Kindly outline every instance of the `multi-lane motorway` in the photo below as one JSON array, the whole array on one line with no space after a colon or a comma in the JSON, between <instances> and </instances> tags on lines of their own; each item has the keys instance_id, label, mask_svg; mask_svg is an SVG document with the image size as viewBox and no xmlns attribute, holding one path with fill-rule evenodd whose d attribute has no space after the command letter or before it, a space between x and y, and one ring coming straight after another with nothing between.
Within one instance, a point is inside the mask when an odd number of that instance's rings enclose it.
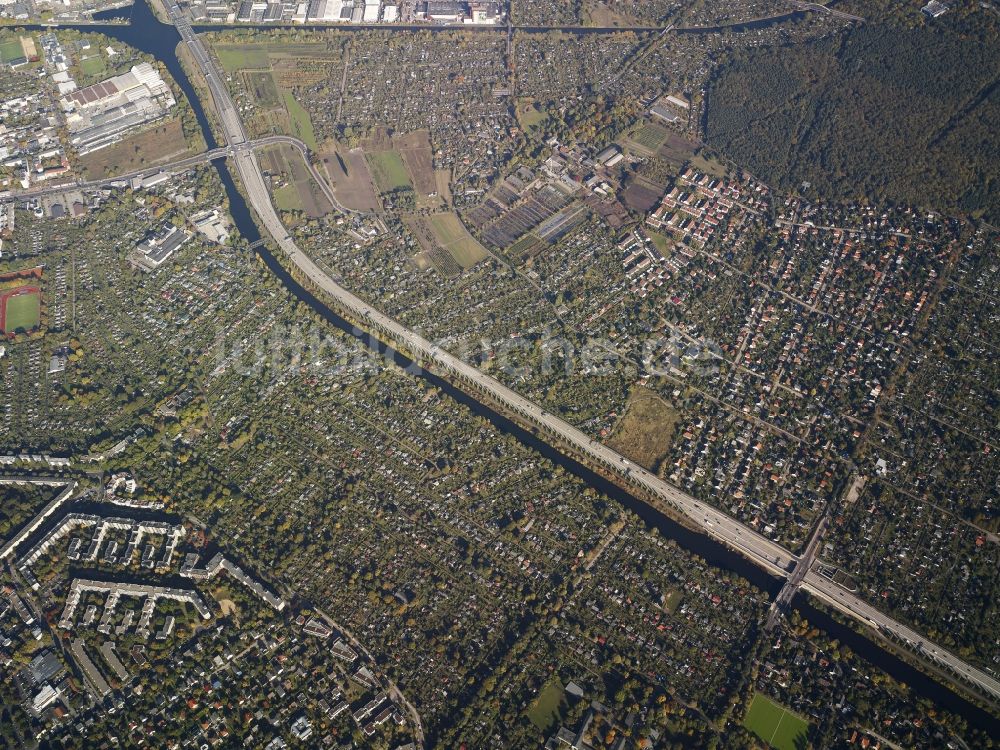
<instances>
[{"instance_id":1,"label":"multi-lane motorway","mask_svg":"<svg viewBox=\"0 0 1000 750\"><path fill-rule=\"evenodd\" d=\"M8 193L0 197L0 201L22 201L41 197L66 193L75 190L93 189L138 178L151 177L161 173L171 173L180 172L195 166L219 159L229 158L241 150L256 150L276 145L284 144L293 147L307 157L310 150L305 143L295 137L284 135L273 135L235 145L220 147L187 157L106 178L85 181L67 182L38 189L31 189ZM314 178L319 178L318 172L307 158Z\"/></svg>"},{"instance_id":2,"label":"multi-lane motorway","mask_svg":"<svg viewBox=\"0 0 1000 750\"><path fill-rule=\"evenodd\" d=\"M709 535L741 553L765 569L781 577L801 576L802 587L849 615L912 647L965 683L1000 701L1000 682L875 609L843 587L809 569L809 563L799 568L799 557L736 520L681 491L492 378L390 318L338 284L294 243L279 219L253 150L236 148L232 157L250 203L269 234L305 278L332 298L337 306L350 318L419 361L450 377L469 393L502 406L536 428L549 441L619 477L682 514ZM242 120L211 57L174 2L168 7L171 17L205 77L229 148L248 142Z\"/></svg>"}]
</instances>

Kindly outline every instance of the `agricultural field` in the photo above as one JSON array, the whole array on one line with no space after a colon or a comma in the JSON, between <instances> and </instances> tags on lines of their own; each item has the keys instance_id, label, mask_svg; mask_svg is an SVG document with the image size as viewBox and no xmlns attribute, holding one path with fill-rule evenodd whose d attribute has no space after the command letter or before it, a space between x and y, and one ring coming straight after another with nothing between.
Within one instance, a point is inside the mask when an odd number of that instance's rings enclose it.
<instances>
[{"instance_id":1,"label":"agricultural field","mask_svg":"<svg viewBox=\"0 0 1000 750\"><path fill-rule=\"evenodd\" d=\"M758 692L754 697L744 720L744 726L777 750L800 750L806 746L809 723Z\"/></svg>"},{"instance_id":2,"label":"agricultural field","mask_svg":"<svg viewBox=\"0 0 1000 750\"><path fill-rule=\"evenodd\" d=\"M366 154L372 175L378 188L382 193L386 193L405 188L412 188L409 176L400 154L395 151L381 151Z\"/></svg>"},{"instance_id":3,"label":"agricultural field","mask_svg":"<svg viewBox=\"0 0 1000 750\"><path fill-rule=\"evenodd\" d=\"M628 137L628 143L632 148L632 150L642 155L650 156L656 153L659 148L666 142L669 132L664 128L654 123L647 122Z\"/></svg>"},{"instance_id":4,"label":"agricultural field","mask_svg":"<svg viewBox=\"0 0 1000 750\"><path fill-rule=\"evenodd\" d=\"M626 188L622 195L623 200L628 207L638 212L645 213L653 209L658 203L664 192L663 187L652 183L644 178L632 176L629 180Z\"/></svg>"},{"instance_id":5,"label":"agricultural field","mask_svg":"<svg viewBox=\"0 0 1000 750\"><path fill-rule=\"evenodd\" d=\"M188 155L190 149L185 137L180 119L175 117L159 123L154 127L125 138L119 142L107 147L79 157L78 162L87 179L99 179L110 176L125 173Z\"/></svg>"},{"instance_id":6,"label":"agricultural field","mask_svg":"<svg viewBox=\"0 0 1000 750\"><path fill-rule=\"evenodd\" d=\"M433 156L429 132L425 130L419 130L394 139L395 147L400 156L414 188L420 198L430 198L438 195L438 187L433 162Z\"/></svg>"},{"instance_id":7,"label":"agricultural field","mask_svg":"<svg viewBox=\"0 0 1000 750\"><path fill-rule=\"evenodd\" d=\"M449 212L444 212L427 216L410 215L404 218L404 223L417 239L423 250L414 261L420 269L432 265L443 275L456 275L489 256L484 247L470 235L456 214Z\"/></svg>"}]
</instances>

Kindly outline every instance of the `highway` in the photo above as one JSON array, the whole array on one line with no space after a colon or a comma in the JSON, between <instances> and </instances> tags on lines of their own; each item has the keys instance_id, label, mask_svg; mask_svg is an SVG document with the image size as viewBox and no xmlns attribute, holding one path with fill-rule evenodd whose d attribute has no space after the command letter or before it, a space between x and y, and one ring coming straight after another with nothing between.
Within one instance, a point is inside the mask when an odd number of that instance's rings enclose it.
<instances>
[{"instance_id":1,"label":"highway","mask_svg":"<svg viewBox=\"0 0 1000 750\"><path fill-rule=\"evenodd\" d=\"M15 192L2 196L0 202L6 202L30 199L69 192L75 190L95 189L114 183L153 176L162 173L178 172L213 160L227 158L233 155L239 150L255 150L281 144L290 145L302 153L311 169L314 179L320 177L308 158L309 149L306 144L293 136L275 135L253 140L236 146L228 146L216 148L191 156L111 177L94 180L63 183L40 189Z\"/></svg>"},{"instance_id":2,"label":"highway","mask_svg":"<svg viewBox=\"0 0 1000 750\"><path fill-rule=\"evenodd\" d=\"M267 231L304 278L327 294L346 316L432 369L449 377L470 394L494 402L533 426L550 442L611 473L687 517L706 534L736 550L771 573L786 578L793 574L802 575L802 587L866 624L919 647L923 655L932 655L932 660L995 699L1000 699L1000 682L888 617L840 586L799 564L799 557L745 525L676 488L516 392L377 310L337 283L295 244L278 217L253 149L235 149L232 156L250 203ZM248 141L241 119L211 58L174 2L168 9L183 39L204 74L223 126L226 143L231 147Z\"/></svg>"}]
</instances>

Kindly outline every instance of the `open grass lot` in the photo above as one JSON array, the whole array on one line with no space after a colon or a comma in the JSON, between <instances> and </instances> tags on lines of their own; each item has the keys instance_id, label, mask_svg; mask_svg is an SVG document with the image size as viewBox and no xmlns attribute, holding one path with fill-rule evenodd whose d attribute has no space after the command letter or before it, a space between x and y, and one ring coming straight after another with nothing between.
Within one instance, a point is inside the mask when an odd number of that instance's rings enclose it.
<instances>
[{"instance_id":1,"label":"open grass lot","mask_svg":"<svg viewBox=\"0 0 1000 750\"><path fill-rule=\"evenodd\" d=\"M455 260L462 268L469 268L485 258L489 255L481 244L471 236L455 213L441 213L428 216L427 221L437 241Z\"/></svg>"},{"instance_id":2,"label":"open grass lot","mask_svg":"<svg viewBox=\"0 0 1000 750\"><path fill-rule=\"evenodd\" d=\"M78 161L88 179L98 179L139 169L186 155L189 150L179 118L172 118L110 146L80 157Z\"/></svg>"},{"instance_id":3,"label":"open grass lot","mask_svg":"<svg viewBox=\"0 0 1000 750\"><path fill-rule=\"evenodd\" d=\"M691 159L690 164L693 168L700 172L718 177L723 177L726 173L726 168L722 163L713 158L707 158L703 155L699 153Z\"/></svg>"},{"instance_id":4,"label":"open grass lot","mask_svg":"<svg viewBox=\"0 0 1000 750\"><path fill-rule=\"evenodd\" d=\"M4 334L12 333L20 329L27 331L37 327L40 323L40 295L36 292L31 292L8 297L4 300L3 329Z\"/></svg>"},{"instance_id":5,"label":"open grass lot","mask_svg":"<svg viewBox=\"0 0 1000 750\"><path fill-rule=\"evenodd\" d=\"M250 68L269 68L269 62L268 51L263 47L244 45L237 46L225 45L218 45L215 50L220 63L226 72L234 72L241 69Z\"/></svg>"},{"instance_id":6,"label":"open grass lot","mask_svg":"<svg viewBox=\"0 0 1000 750\"><path fill-rule=\"evenodd\" d=\"M0 36L0 62L5 63L12 61L23 56L23 51L19 40L17 36L6 36Z\"/></svg>"},{"instance_id":7,"label":"open grass lot","mask_svg":"<svg viewBox=\"0 0 1000 750\"><path fill-rule=\"evenodd\" d=\"M107 76L107 67L103 58L99 53L92 56L84 58L79 61L79 68L86 81L98 81Z\"/></svg>"},{"instance_id":8,"label":"open grass lot","mask_svg":"<svg viewBox=\"0 0 1000 750\"><path fill-rule=\"evenodd\" d=\"M646 233L650 238L656 250L666 256L672 245L671 240L666 235L652 230L646 229Z\"/></svg>"},{"instance_id":9,"label":"open grass lot","mask_svg":"<svg viewBox=\"0 0 1000 750\"><path fill-rule=\"evenodd\" d=\"M368 161L370 166L372 175L379 190L384 193L390 192L397 189L412 187L407 171L400 155L394 151L382 151L367 154Z\"/></svg>"},{"instance_id":10,"label":"open grass lot","mask_svg":"<svg viewBox=\"0 0 1000 750\"><path fill-rule=\"evenodd\" d=\"M286 184L274 191L275 202L279 209L287 211L301 211L311 218L319 218L333 209L328 200L313 180L299 153L291 147L282 145L265 150L261 157L262 164L269 173L282 176Z\"/></svg>"},{"instance_id":11,"label":"open grass lot","mask_svg":"<svg viewBox=\"0 0 1000 750\"><path fill-rule=\"evenodd\" d=\"M274 194L275 204L279 210L288 211L301 211L303 207L299 196L299 192L294 184L289 184L274 190Z\"/></svg>"},{"instance_id":12,"label":"open grass lot","mask_svg":"<svg viewBox=\"0 0 1000 750\"><path fill-rule=\"evenodd\" d=\"M532 130L543 124L548 119L548 115L537 107L533 100L529 98L518 99L516 106L516 114L522 128L526 130Z\"/></svg>"},{"instance_id":13,"label":"open grass lot","mask_svg":"<svg viewBox=\"0 0 1000 750\"><path fill-rule=\"evenodd\" d=\"M744 726L777 750L804 750L807 740L808 722L759 693L754 695L751 705L743 722Z\"/></svg>"},{"instance_id":14,"label":"open grass lot","mask_svg":"<svg viewBox=\"0 0 1000 750\"><path fill-rule=\"evenodd\" d=\"M678 167L685 163L693 157L698 149L697 145L677 134L668 132L665 140L661 145L657 153L659 157Z\"/></svg>"},{"instance_id":15,"label":"open grass lot","mask_svg":"<svg viewBox=\"0 0 1000 750\"><path fill-rule=\"evenodd\" d=\"M631 392L625 415L620 421L612 437L608 442L609 446L651 471L655 471L668 452L676 423L679 417L678 412L659 395L651 390L638 385Z\"/></svg>"},{"instance_id":16,"label":"open grass lot","mask_svg":"<svg viewBox=\"0 0 1000 750\"><path fill-rule=\"evenodd\" d=\"M676 611L683 599L683 594L680 590L672 589L663 597L662 609L668 613L672 614Z\"/></svg>"},{"instance_id":17,"label":"open grass lot","mask_svg":"<svg viewBox=\"0 0 1000 750\"><path fill-rule=\"evenodd\" d=\"M279 107L283 102L271 72L253 71L243 73L246 82L247 88L251 93L256 103L263 107Z\"/></svg>"},{"instance_id":18,"label":"open grass lot","mask_svg":"<svg viewBox=\"0 0 1000 750\"><path fill-rule=\"evenodd\" d=\"M529 720L545 734L561 719L560 708L564 700L565 694L563 686L558 679L554 680L546 684L530 708L527 713Z\"/></svg>"},{"instance_id":19,"label":"open grass lot","mask_svg":"<svg viewBox=\"0 0 1000 750\"><path fill-rule=\"evenodd\" d=\"M627 13L611 7L600 0L584 0L581 13L584 25L599 27L623 26L634 25L640 22L636 18Z\"/></svg>"},{"instance_id":20,"label":"open grass lot","mask_svg":"<svg viewBox=\"0 0 1000 750\"><path fill-rule=\"evenodd\" d=\"M290 122L291 134L303 141L314 151L317 147L316 139L311 121L307 112L294 97L291 91L283 90L284 103Z\"/></svg>"}]
</instances>

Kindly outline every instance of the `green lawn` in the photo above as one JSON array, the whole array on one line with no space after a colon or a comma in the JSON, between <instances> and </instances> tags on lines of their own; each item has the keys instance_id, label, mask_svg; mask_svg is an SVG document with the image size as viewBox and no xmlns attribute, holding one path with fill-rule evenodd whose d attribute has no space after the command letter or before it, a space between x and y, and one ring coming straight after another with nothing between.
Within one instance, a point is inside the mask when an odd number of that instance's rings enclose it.
<instances>
[{"instance_id":1,"label":"green lawn","mask_svg":"<svg viewBox=\"0 0 1000 750\"><path fill-rule=\"evenodd\" d=\"M517 116L521 123L522 127L528 130L534 129L543 123L549 118L545 111L541 110L530 100L519 101L516 108Z\"/></svg>"},{"instance_id":2,"label":"green lawn","mask_svg":"<svg viewBox=\"0 0 1000 750\"><path fill-rule=\"evenodd\" d=\"M80 59L79 66L82 73L89 78L102 78L105 74L107 69L103 59L99 54L94 56Z\"/></svg>"},{"instance_id":3,"label":"green lawn","mask_svg":"<svg viewBox=\"0 0 1000 750\"><path fill-rule=\"evenodd\" d=\"M679 606L683 598L683 593L679 590L672 590L664 596L663 606L662 608L669 613L674 613Z\"/></svg>"},{"instance_id":4,"label":"green lawn","mask_svg":"<svg viewBox=\"0 0 1000 750\"><path fill-rule=\"evenodd\" d=\"M226 72L234 72L240 69L251 68L268 68L270 65L268 53L265 49L257 47L220 45L216 47L216 53L221 64Z\"/></svg>"},{"instance_id":5,"label":"green lawn","mask_svg":"<svg viewBox=\"0 0 1000 750\"><path fill-rule=\"evenodd\" d=\"M719 177L725 176L726 171L725 166L715 159L710 159L698 154L693 157L690 161L690 165L697 171Z\"/></svg>"},{"instance_id":6,"label":"green lawn","mask_svg":"<svg viewBox=\"0 0 1000 750\"><path fill-rule=\"evenodd\" d=\"M760 693L754 695L751 705L743 722L744 726L777 750L804 750L807 742L808 722Z\"/></svg>"},{"instance_id":7,"label":"green lawn","mask_svg":"<svg viewBox=\"0 0 1000 750\"><path fill-rule=\"evenodd\" d=\"M19 295L8 298L6 302L6 313L4 329L4 333L10 333L19 329L30 330L38 326L40 322L40 299L37 293Z\"/></svg>"},{"instance_id":8,"label":"green lawn","mask_svg":"<svg viewBox=\"0 0 1000 750\"><path fill-rule=\"evenodd\" d=\"M401 188L412 188L407 171L400 155L394 151L383 151L367 154L372 174L380 191L384 193Z\"/></svg>"},{"instance_id":9,"label":"green lawn","mask_svg":"<svg viewBox=\"0 0 1000 750\"><path fill-rule=\"evenodd\" d=\"M16 36L11 39L5 39L0 42L0 62L6 63L23 56L23 51L19 40Z\"/></svg>"},{"instance_id":10,"label":"green lawn","mask_svg":"<svg viewBox=\"0 0 1000 750\"><path fill-rule=\"evenodd\" d=\"M560 708L565 696L564 689L559 679L554 679L545 686L529 709L527 714L530 721L544 733L545 733L560 720Z\"/></svg>"},{"instance_id":11,"label":"green lawn","mask_svg":"<svg viewBox=\"0 0 1000 750\"><path fill-rule=\"evenodd\" d=\"M303 209L298 191L294 184L289 184L274 190L274 195L275 203L278 209L286 211L302 211Z\"/></svg>"},{"instance_id":12,"label":"green lawn","mask_svg":"<svg viewBox=\"0 0 1000 750\"><path fill-rule=\"evenodd\" d=\"M647 229L645 231L649 236L655 248L663 255L667 255L672 243L666 236L658 232Z\"/></svg>"},{"instance_id":13,"label":"green lawn","mask_svg":"<svg viewBox=\"0 0 1000 750\"><path fill-rule=\"evenodd\" d=\"M296 101L291 91L285 90L283 92L286 110L289 116L293 135L306 143L311 149L316 150L317 146L315 135L308 112Z\"/></svg>"}]
</instances>

